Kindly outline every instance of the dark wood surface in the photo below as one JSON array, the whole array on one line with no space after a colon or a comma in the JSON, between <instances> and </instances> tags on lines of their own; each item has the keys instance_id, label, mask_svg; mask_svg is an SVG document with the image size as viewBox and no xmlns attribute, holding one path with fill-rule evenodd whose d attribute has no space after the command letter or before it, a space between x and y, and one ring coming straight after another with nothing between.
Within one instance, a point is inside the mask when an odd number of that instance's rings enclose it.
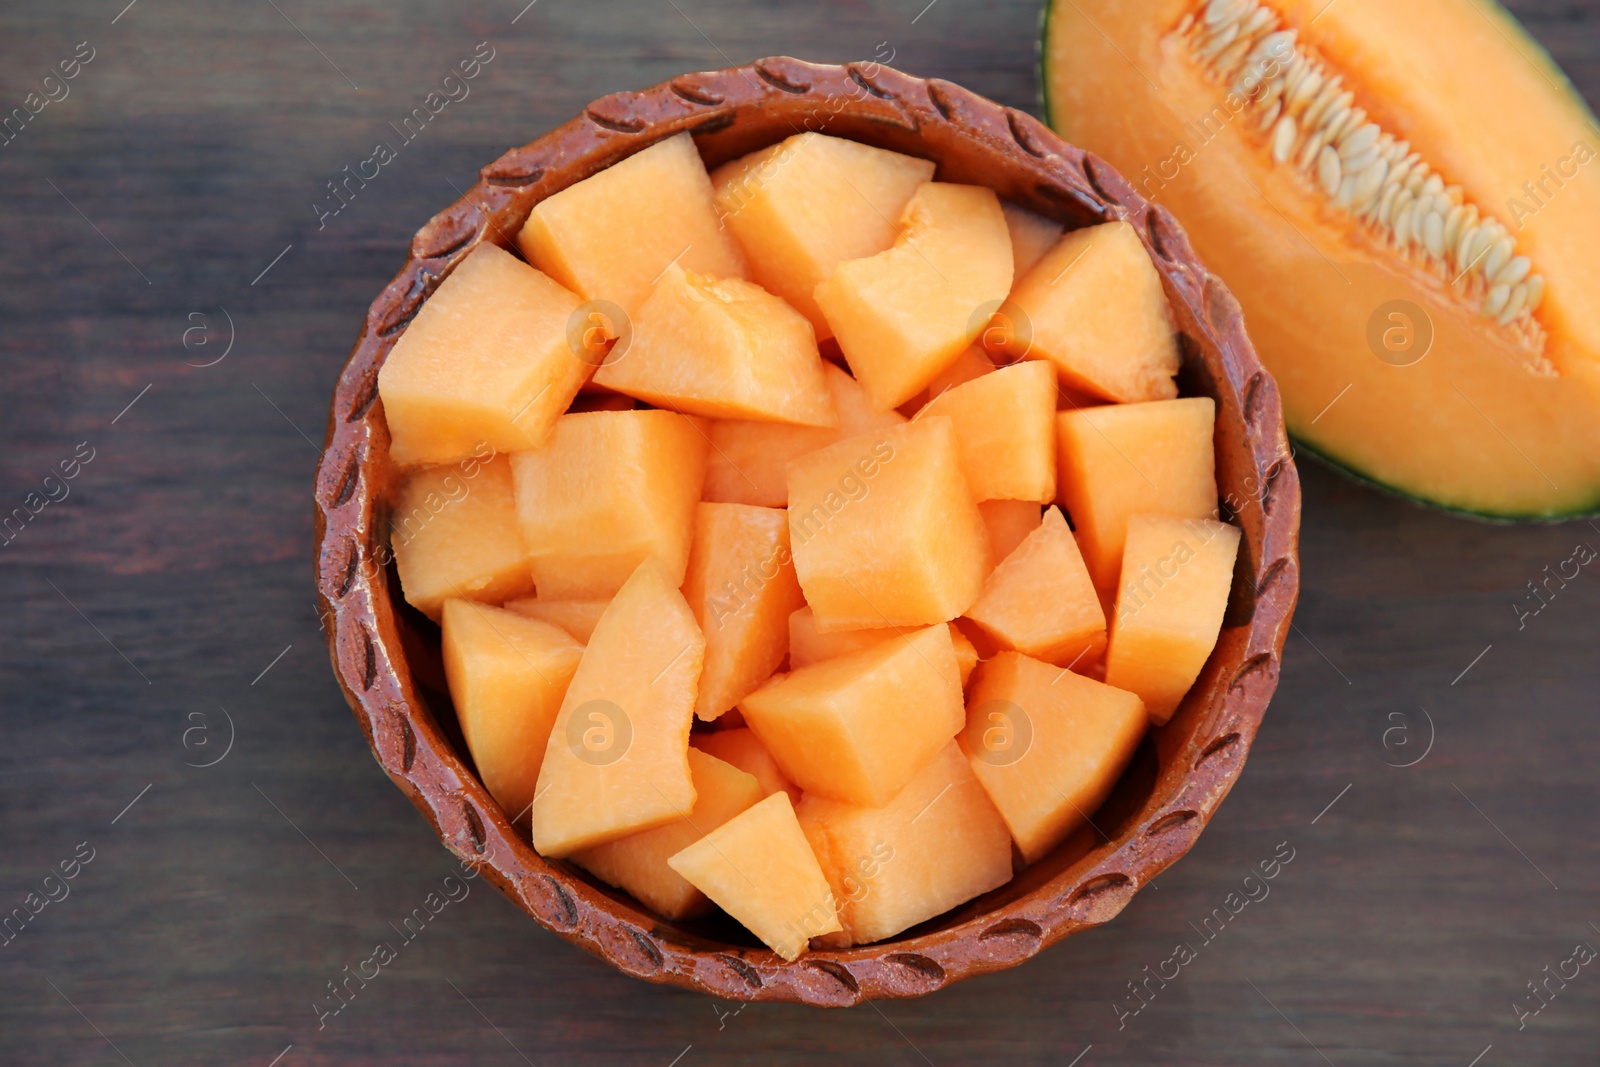
<instances>
[{"instance_id":1,"label":"dark wood surface","mask_svg":"<svg viewBox=\"0 0 1600 1067\"><path fill-rule=\"evenodd\" d=\"M94 457L0 552L0 696L6 745L0 761L0 914L57 895L0 952L0 1064L680 1064L1084 1064L1594 1064L1600 1057L1600 966L1588 965L1519 1030L1515 1007L1583 941L1600 948L1599 573L1588 567L1521 629L1514 605L1583 543L1600 549L1600 525L1504 528L1461 522L1380 496L1305 463L1304 593L1280 688L1241 781L1193 852L1108 927L1068 941L1022 967L925 998L828 1013L781 1005L737 1006L629 980L544 932L480 882L445 908L338 1015L317 1018L337 982L457 869L429 828L375 765L333 681L312 604L310 483L332 383L368 303L401 261L408 236L506 147L533 138L604 93L767 54L889 61L1037 112L1035 4L953 0L780 6L706 0L596 6L518 0L460 3L73 1L0 10L0 109L9 112L84 40L95 57L0 155L1 490L5 512L63 487L44 478L75 454ZM452 104L319 231L315 204L484 40L496 57ZM1513 6L1590 97L1600 101L1600 2L1526 0ZM1282 842L1295 858L1209 941L1205 921ZM1183 941L1196 955L1135 1017L1127 984L1159 969Z\"/></svg>"}]
</instances>

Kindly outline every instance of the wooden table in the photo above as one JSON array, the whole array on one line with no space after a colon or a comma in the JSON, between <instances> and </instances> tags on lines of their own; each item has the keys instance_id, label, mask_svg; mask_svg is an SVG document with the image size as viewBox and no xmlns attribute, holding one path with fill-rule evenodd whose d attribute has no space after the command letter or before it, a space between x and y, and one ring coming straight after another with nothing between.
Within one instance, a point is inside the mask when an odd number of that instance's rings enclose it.
<instances>
[{"instance_id":1,"label":"wooden table","mask_svg":"<svg viewBox=\"0 0 1600 1067\"><path fill-rule=\"evenodd\" d=\"M430 829L373 763L332 678L312 603L310 482L332 383L369 301L398 265L407 237L505 148L551 128L603 93L777 52L830 61L874 57L1036 111L1036 4L967 0L778 5L700 0L598 6L566 0L423 2L79 0L5 7L0 102L10 109L76 48L93 59L0 155L0 262L5 408L0 468L8 511L76 454L78 475L0 553L5 756L0 761L0 908L63 893L0 950L0 1063L31 1064L788 1064L1594 1064L1600 1057L1600 968L1588 967L1519 1033L1514 1005L1581 940L1600 946L1598 574L1585 573L1521 630L1512 603L1581 541L1600 547L1600 525L1495 529L1419 510L1305 465L1304 593L1280 688L1242 780L1194 852L1106 928L1068 941L1024 966L931 996L826 1015L793 1006L728 1004L627 979L543 931L483 884L442 912L339 1014L319 1021L314 1004L455 869ZM495 54L478 79L340 211L318 221L331 182L355 164L484 40ZM1514 5L1593 99L1600 99L1600 2L1525 0ZM1294 855L1270 889L1207 942L1197 928L1280 843ZM1130 983L1164 962L1182 940L1199 955L1119 1031Z\"/></svg>"}]
</instances>

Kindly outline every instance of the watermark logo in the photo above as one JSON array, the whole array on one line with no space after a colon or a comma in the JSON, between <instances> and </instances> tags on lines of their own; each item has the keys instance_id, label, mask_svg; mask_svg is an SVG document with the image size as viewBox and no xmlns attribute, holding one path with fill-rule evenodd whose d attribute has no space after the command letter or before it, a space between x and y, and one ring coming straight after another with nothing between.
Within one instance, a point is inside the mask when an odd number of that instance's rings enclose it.
<instances>
[{"instance_id":1,"label":"watermark logo","mask_svg":"<svg viewBox=\"0 0 1600 1067\"><path fill-rule=\"evenodd\" d=\"M616 363L624 357L631 345L633 329L630 317L619 305L607 300L593 300L580 305L569 317L566 329L567 345L573 355L587 366L595 368Z\"/></svg>"},{"instance_id":2,"label":"watermark logo","mask_svg":"<svg viewBox=\"0 0 1600 1067\"><path fill-rule=\"evenodd\" d=\"M979 732L971 747L971 756L984 763L999 767L1015 764L1030 751L1033 738L1031 719L1022 707L1011 701L997 699L984 702L973 709L972 722Z\"/></svg>"},{"instance_id":3,"label":"watermark logo","mask_svg":"<svg viewBox=\"0 0 1600 1067\"><path fill-rule=\"evenodd\" d=\"M1392 767L1403 769L1413 767L1421 763L1431 751L1436 737L1435 728L1429 713L1419 705L1427 731L1425 741L1420 731L1413 737L1411 717L1409 712L1395 711L1388 713L1387 720L1390 724L1382 733L1382 746L1386 754L1385 763Z\"/></svg>"},{"instance_id":4,"label":"watermark logo","mask_svg":"<svg viewBox=\"0 0 1600 1067\"><path fill-rule=\"evenodd\" d=\"M214 358L206 359L211 353L205 350L210 341L211 326L205 313L197 311L188 313L187 320L192 324L183 331L181 342L186 352L196 355L202 361L194 363L188 359L181 360L188 366L203 369L217 365L229 355L235 342L236 332L230 312L219 306L229 326L229 336L222 352Z\"/></svg>"},{"instance_id":5,"label":"watermark logo","mask_svg":"<svg viewBox=\"0 0 1600 1067\"><path fill-rule=\"evenodd\" d=\"M184 751L197 761L183 760L187 766L198 768L208 768L216 765L228 756L235 740L236 732L229 713L222 706L218 705L226 723L227 733L225 742L219 745L213 739L207 712L189 711L186 721L192 723L182 732L181 743Z\"/></svg>"},{"instance_id":6,"label":"watermark logo","mask_svg":"<svg viewBox=\"0 0 1600 1067\"><path fill-rule=\"evenodd\" d=\"M605 699L592 699L578 706L567 719L566 738L568 747L579 760L592 766L601 767L615 763L626 755L631 745L633 734L630 718L620 706Z\"/></svg>"},{"instance_id":7,"label":"watermark logo","mask_svg":"<svg viewBox=\"0 0 1600 1067\"><path fill-rule=\"evenodd\" d=\"M1030 318L1023 308L1005 299L987 301L976 308L968 322L968 334L974 336L975 342L989 352L998 354L1002 353L1012 359L1024 359L1032 349L1033 329Z\"/></svg>"},{"instance_id":8,"label":"watermark logo","mask_svg":"<svg viewBox=\"0 0 1600 1067\"><path fill-rule=\"evenodd\" d=\"M1404 367L1415 365L1428 355L1434 340L1434 324L1427 312L1413 301L1393 300L1379 306L1367 321L1367 344L1377 358L1391 366Z\"/></svg>"}]
</instances>

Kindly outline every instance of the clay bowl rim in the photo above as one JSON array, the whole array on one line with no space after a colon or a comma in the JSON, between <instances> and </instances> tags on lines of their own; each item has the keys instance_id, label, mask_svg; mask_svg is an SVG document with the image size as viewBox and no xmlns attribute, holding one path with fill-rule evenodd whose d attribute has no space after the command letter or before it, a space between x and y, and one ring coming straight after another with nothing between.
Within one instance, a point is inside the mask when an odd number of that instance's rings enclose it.
<instances>
[{"instance_id":1,"label":"clay bowl rim","mask_svg":"<svg viewBox=\"0 0 1600 1067\"><path fill-rule=\"evenodd\" d=\"M1254 354L1235 298L1197 259L1182 229L1165 209L1148 203L1103 161L1067 144L1039 121L942 80L917 78L874 64L819 65L778 56L724 70L685 74L647 90L614 94L591 103L580 116L489 164L469 193L429 221L412 240L406 264L373 303L336 386L315 487L318 603L336 675L379 763L430 822L445 844L549 930L636 977L741 1000L785 1000L827 1007L922 995L962 979L1014 966L1068 935L1107 922L1145 885L1190 848L1240 772L1275 685L1298 588L1299 483L1285 434L1277 387ZM1161 272L1184 348L1183 392L1212 395L1218 401L1217 469L1225 516L1245 531L1228 615L1217 649L1173 722L1154 732L1151 792L1110 831L1077 843L1071 857L1051 865L1072 841L1000 889L885 943L809 953L791 964L763 948L723 942L655 917L635 901L535 852L483 788L420 692L403 647L406 623L387 555L388 435L376 389L377 367L440 278L483 239L508 247L533 203L667 136L689 130L712 165L804 129L824 131L936 160L941 180L975 182L1074 227L1121 218L1133 224Z\"/></svg>"}]
</instances>

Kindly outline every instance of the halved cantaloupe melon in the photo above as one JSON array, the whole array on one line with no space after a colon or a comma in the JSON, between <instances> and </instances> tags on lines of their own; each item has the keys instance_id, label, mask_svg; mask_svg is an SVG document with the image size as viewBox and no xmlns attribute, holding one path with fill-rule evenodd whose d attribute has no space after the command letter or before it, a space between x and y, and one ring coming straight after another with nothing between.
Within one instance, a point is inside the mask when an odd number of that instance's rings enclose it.
<instances>
[{"instance_id":1,"label":"halved cantaloupe melon","mask_svg":"<svg viewBox=\"0 0 1600 1067\"><path fill-rule=\"evenodd\" d=\"M1043 521L991 574L978 601L965 614L993 637L998 646L1062 666L1075 667L1081 660L1093 661L1106 646L1106 619L1101 602L1073 535L1058 507L1046 510Z\"/></svg>"},{"instance_id":2,"label":"halved cantaloupe melon","mask_svg":"<svg viewBox=\"0 0 1600 1067\"><path fill-rule=\"evenodd\" d=\"M1271 0L1157 0L1134 6L1115 0L1069 0L1052 4L1044 50L1050 118L1069 139L1101 155L1179 217L1200 254L1238 296L1262 360L1277 380L1290 430L1304 445L1369 480L1444 507L1503 517L1545 517L1591 511L1600 505L1600 317L1592 314L1600 284L1594 237L1600 228L1600 187L1587 172L1600 147L1595 119L1547 56L1500 6L1487 0Z\"/></svg>"},{"instance_id":3,"label":"halved cantaloupe melon","mask_svg":"<svg viewBox=\"0 0 1600 1067\"><path fill-rule=\"evenodd\" d=\"M567 334L568 320L581 303L579 297L496 245L484 241L449 274L408 325L378 372L378 387L391 437L390 458L399 465L450 463L472 454L483 444L503 452L540 446L594 368L571 350Z\"/></svg>"},{"instance_id":4,"label":"halved cantaloupe melon","mask_svg":"<svg viewBox=\"0 0 1600 1067\"><path fill-rule=\"evenodd\" d=\"M1054 498L1056 487L1055 418L1056 381L1054 371L1048 364L1030 361L1003 368L951 388L935 396L917 417L944 415L952 418L960 447L962 468L974 500L1015 499L1044 503Z\"/></svg>"},{"instance_id":5,"label":"halved cantaloupe melon","mask_svg":"<svg viewBox=\"0 0 1600 1067\"><path fill-rule=\"evenodd\" d=\"M841 930L830 887L797 821L788 794L780 792L770 795L668 859L668 865L785 959L792 962L806 951L810 938Z\"/></svg>"},{"instance_id":6,"label":"halved cantaloupe melon","mask_svg":"<svg viewBox=\"0 0 1600 1067\"><path fill-rule=\"evenodd\" d=\"M787 792L793 802L799 803L802 794L800 788L789 780L754 732L746 727L691 733L691 745L724 761L753 776L759 783L763 797L779 791Z\"/></svg>"},{"instance_id":7,"label":"halved cantaloupe melon","mask_svg":"<svg viewBox=\"0 0 1600 1067\"><path fill-rule=\"evenodd\" d=\"M609 597L646 557L658 558L679 585L685 573L692 533L694 511L704 479L706 436L688 416L657 410L564 414L544 447L511 456L518 517L539 596L546 599L591 599Z\"/></svg>"},{"instance_id":8,"label":"halved cantaloupe melon","mask_svg":"<svg viewBox=\"0 0 1600 1067\"><path fill-rule=\"evenodd\" d=\"M1012 245L1015 279L1021 279L1061 238L1064 228L1062 224L1009 201L1002 201L1002 208Z\"/></svg>"},{"instance_id":9,"label":"halved cantaloupe melon","mask_svg":"<svg viewBox=\"0 0 1600 1067\"><path fill-rule=\"evenodd\" d=\"M524 617L550 623L562 629L579 642L586 644L610 600L543 600L536 597L524 597L506 601L503 607Z\"/></svg>"},{"instance_id":10,"label":"halved cantaloupe melon","mask_svg":"<svg viewBox=\"0 0 1600 1067\"><path fill-rule=\"evenodd\" d=\"M559 857L687 816L697 799L687 760L688 739L706 643L673 577L657 558L646 557L619 591L596 626L566 693L548 741L532 809L532 841L542 856Z\"/></svg>"},{"instance_id":11,"label":"halved cantaloupe melon","mask_svg":"<svg viewBox=\"0 0 1600 1067\"><path fill-rule=\"evenodd\" d=\"M1240 538L1239 529L1213 520L1178 519L1166 516L1136 515L1129 519L1112 637L1106 658L1106 683L1140 695L1154 724L1165 724L1194 683L1216 643L1227 605Z\"/></svg>"},{"instance_id":12,"label":"halved cantaloupe melon","mask_svg":"<svg viewBox=\"0 0 1600 1067\"><path fill-rule=\"evenodd\" d=\"M833 335L813 295L817 285L831 275L839 263L871 256L890 247L896 239L895 223L919 186L932 179L935 167L931 162L857 142L806 131L718 168L710 175L722 219L748 254L752 278L811 320L820 341Z\"/></svg>"},{"instance_id":13,"label":"halved cantaloupe melon","mask_svg":"<svg viewBox=\"0 0 1600 1067\"><path fill-rule=\"evenodd\" d=\"M1041 523L1042 509L1038 504L1024 500L991 500L980 502L979 510L988 534L992 560L1004 560Z\"/></svg>"},{"instance_id":14,"label":"halved cantaloupe melon","mask_svg":"<svg viewBox=\"0 0 1600 1067\"><path fill-rule=\"evenodd\" d=\"M668 864L667 860L761 800L765 794L755 777L705 752L690 748L687 754L696 797L692 811L682 819L571 854L568 859L608 884L625 890L657 914L672 920L683 920L705 914L712 907L706 897Z\"/></svg>"}]
</instances>

